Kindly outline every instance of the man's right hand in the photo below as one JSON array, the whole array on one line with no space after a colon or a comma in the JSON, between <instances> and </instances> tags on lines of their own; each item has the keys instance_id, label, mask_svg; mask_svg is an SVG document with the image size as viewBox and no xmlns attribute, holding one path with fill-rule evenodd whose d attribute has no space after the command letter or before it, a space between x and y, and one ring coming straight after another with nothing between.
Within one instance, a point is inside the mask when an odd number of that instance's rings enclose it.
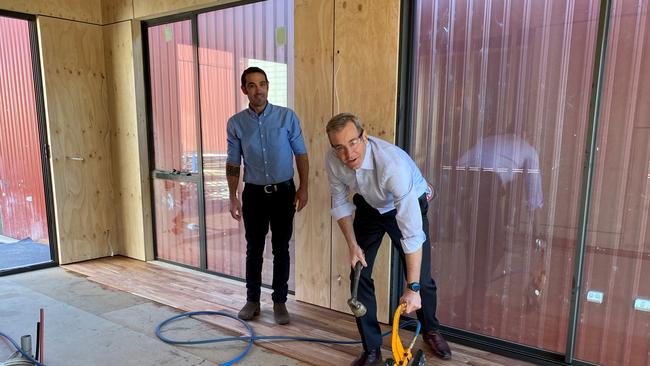
<instances>
[{"instance_id":1,"label":"man's right hand","mask_svg":"<svg viewBox=\"0 0 650 366\"><path fill-rule=\"evenodd\" d=\"M241 219L241 204L238 198L236 197L231 197L230 200L230 211L231 215L235 220L240 221Z\"/></svg>"},{"instance_id":2,"label":"man's right hand","mask_svg":"<svg viewBox=\"0 0 650 366\"><path fill-rule=\"evenodd\" d=\"M363 250L357 244L353 244L355 245L350 249L350 256L351 264L352 268L355 268L356 263L360 261L364 267L367 267L367 264L365 260L365 256Z\"/></svg>"}]
</instances>

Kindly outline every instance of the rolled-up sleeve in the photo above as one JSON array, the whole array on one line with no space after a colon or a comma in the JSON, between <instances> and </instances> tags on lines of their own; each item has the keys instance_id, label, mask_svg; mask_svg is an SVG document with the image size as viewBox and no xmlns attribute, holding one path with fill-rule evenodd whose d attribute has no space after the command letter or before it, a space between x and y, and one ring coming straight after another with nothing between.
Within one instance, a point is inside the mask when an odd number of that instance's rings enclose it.
<instances>
[{"instance_id":1,"label":"rolled-up sleeve","mask_svg":"<svg viewBox=\"0 0 650 366\"><path fill-rule=\"evenodd\" d=\"M427 239L422 227L422 220L418 194L414 189L412 180L409 174L397 171L387 180L386 185L389 191L393 193L395 199L396 215L396 220L399 228L402 234L401 245L405 253L409 254L417 251Z\"/></svg>"},{"instance_id":2,"label":"rolled-up sleeve","mask_svg":"<svg viewBox=\"0 0 650 366\"><path fill-rule=\"evenodd\" d=\"M289 135L289 139L292 150L295 155L303 155L307 154L307 151L304 139L299 120L295 113L291 112L291 117Z\"/></svg>"},{"instance_id":3,"label":"rolled-up sleeve","mask_svg":"<svg viewBox=\"0 0 650 366\"><path fill-rule=\"evenodd\" d=\"M231 165L239 166L241 163L241 157L242 153L241 146L241 141L237 135L236 130L236 121L232 118L228 120L227 127L227 158L226 162Z\"/></svg>"},{"instance_id":4,"label":"rolled-up sleeve","mask_svg":"<svg viewBox=\"0 0 650 366\"><path fill-rule=\"evenodd\" d=\"M331 216L336 220L353 214L356 208L355 205L348 201L349 187L336 176L333 166L335 163L331 154L326 154L326 164L331 195Z\"/></svg>"}]
</instances>

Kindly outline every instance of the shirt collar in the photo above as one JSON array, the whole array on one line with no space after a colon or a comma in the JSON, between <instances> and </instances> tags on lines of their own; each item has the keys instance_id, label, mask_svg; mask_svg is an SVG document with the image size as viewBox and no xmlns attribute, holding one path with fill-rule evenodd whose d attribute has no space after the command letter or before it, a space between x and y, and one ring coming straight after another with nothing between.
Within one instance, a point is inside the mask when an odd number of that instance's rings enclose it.
<instances>
[{"instance_id":1,"label":"shirt collar","mask_svg":"<svg viewBox=\"0 0 650 366\"><path fill-rule=\"evenodd\" d=\"M260 117L268 115L272 111L272 107L271 103L267 101L267 103L264 110L263 111L259 116ZM258 117L258 115L249 105L247 108L248 113L253 117Z\"/></svg>"},{"instance_id":2,"label":"shirt collar","mask_svg":"<svg viewBox=\"0 0 650 366\"><path fill-rule=\"evenodd\" d=\"M360 169L369 170L373 170L374 168L374 160L372 157L372 150L371 145L369 137L366 143L366 149L364 159L360 167Z\"/></svg>"}]
</instances>

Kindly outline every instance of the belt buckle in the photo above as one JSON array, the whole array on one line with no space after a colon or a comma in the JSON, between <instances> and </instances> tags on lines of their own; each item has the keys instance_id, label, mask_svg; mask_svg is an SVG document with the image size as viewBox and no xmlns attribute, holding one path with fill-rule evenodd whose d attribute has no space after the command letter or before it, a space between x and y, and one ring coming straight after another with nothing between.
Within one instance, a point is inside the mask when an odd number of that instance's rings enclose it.
<instances>
[{"instance_id":1,"label":"belt buckle","mask_svg":"<svg viewBox=\"0 0 650 366\"><path fill-rule=\"evenodd\" d=\"M268 194L272 193L278 190L277 189L274 184L268 184L270 185L265 185L263 188L264 192Z\"/></svg>"}]
</instances>

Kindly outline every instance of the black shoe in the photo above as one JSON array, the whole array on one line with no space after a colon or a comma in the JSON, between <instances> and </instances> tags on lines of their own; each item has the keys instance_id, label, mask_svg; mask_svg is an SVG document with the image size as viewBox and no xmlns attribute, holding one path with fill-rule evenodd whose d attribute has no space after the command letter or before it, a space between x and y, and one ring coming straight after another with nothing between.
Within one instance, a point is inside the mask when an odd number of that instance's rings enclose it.
<instances>
[{"instance_id":1,"label":"black shoe","mask_svg":"<svg viewBox=\"0 0 650 366\"><path fill-rule=\"evenodd\" d=\"M254 318L256 316L260 314L260 304L259 302L247 301L247 302L243 308L242 308L238 314L238 318L242 319L243 320L250 320Z\"/></svg>"},{"instance_id":2,"label":"black shoe","mask_svg":"<svg viewBox=\"0 0 650 366\"><path fill-rule=\"evenodd\" d=\"M290 316L286 307L285 303L274 303L274 314L275 322L280 325L285 325L289 323L290 321Z\"/></svg>"},{"instance_id":3,"label":"black shoe","mask_svg":"<svg viewBox=\"0 0 650 366\"><path fill-rule=\"evenodd\" d=\"M379 366L384 364L381 353L381 349L378 348L367 352L364 351L350 366Z\"/></svg>"},{"instance_id":4,"label":"black shoe","mask_svg":"<svg viewBox=\"0 0 650 366\"><path fill-rule=\"evenodd\" d=\"M424 341L429 345L433 352L436 356L442 359L447 360L451 359L452 354L449 346L446 341L438 331L430 331L423 334Z\"/></svg>"}]
</instances>

